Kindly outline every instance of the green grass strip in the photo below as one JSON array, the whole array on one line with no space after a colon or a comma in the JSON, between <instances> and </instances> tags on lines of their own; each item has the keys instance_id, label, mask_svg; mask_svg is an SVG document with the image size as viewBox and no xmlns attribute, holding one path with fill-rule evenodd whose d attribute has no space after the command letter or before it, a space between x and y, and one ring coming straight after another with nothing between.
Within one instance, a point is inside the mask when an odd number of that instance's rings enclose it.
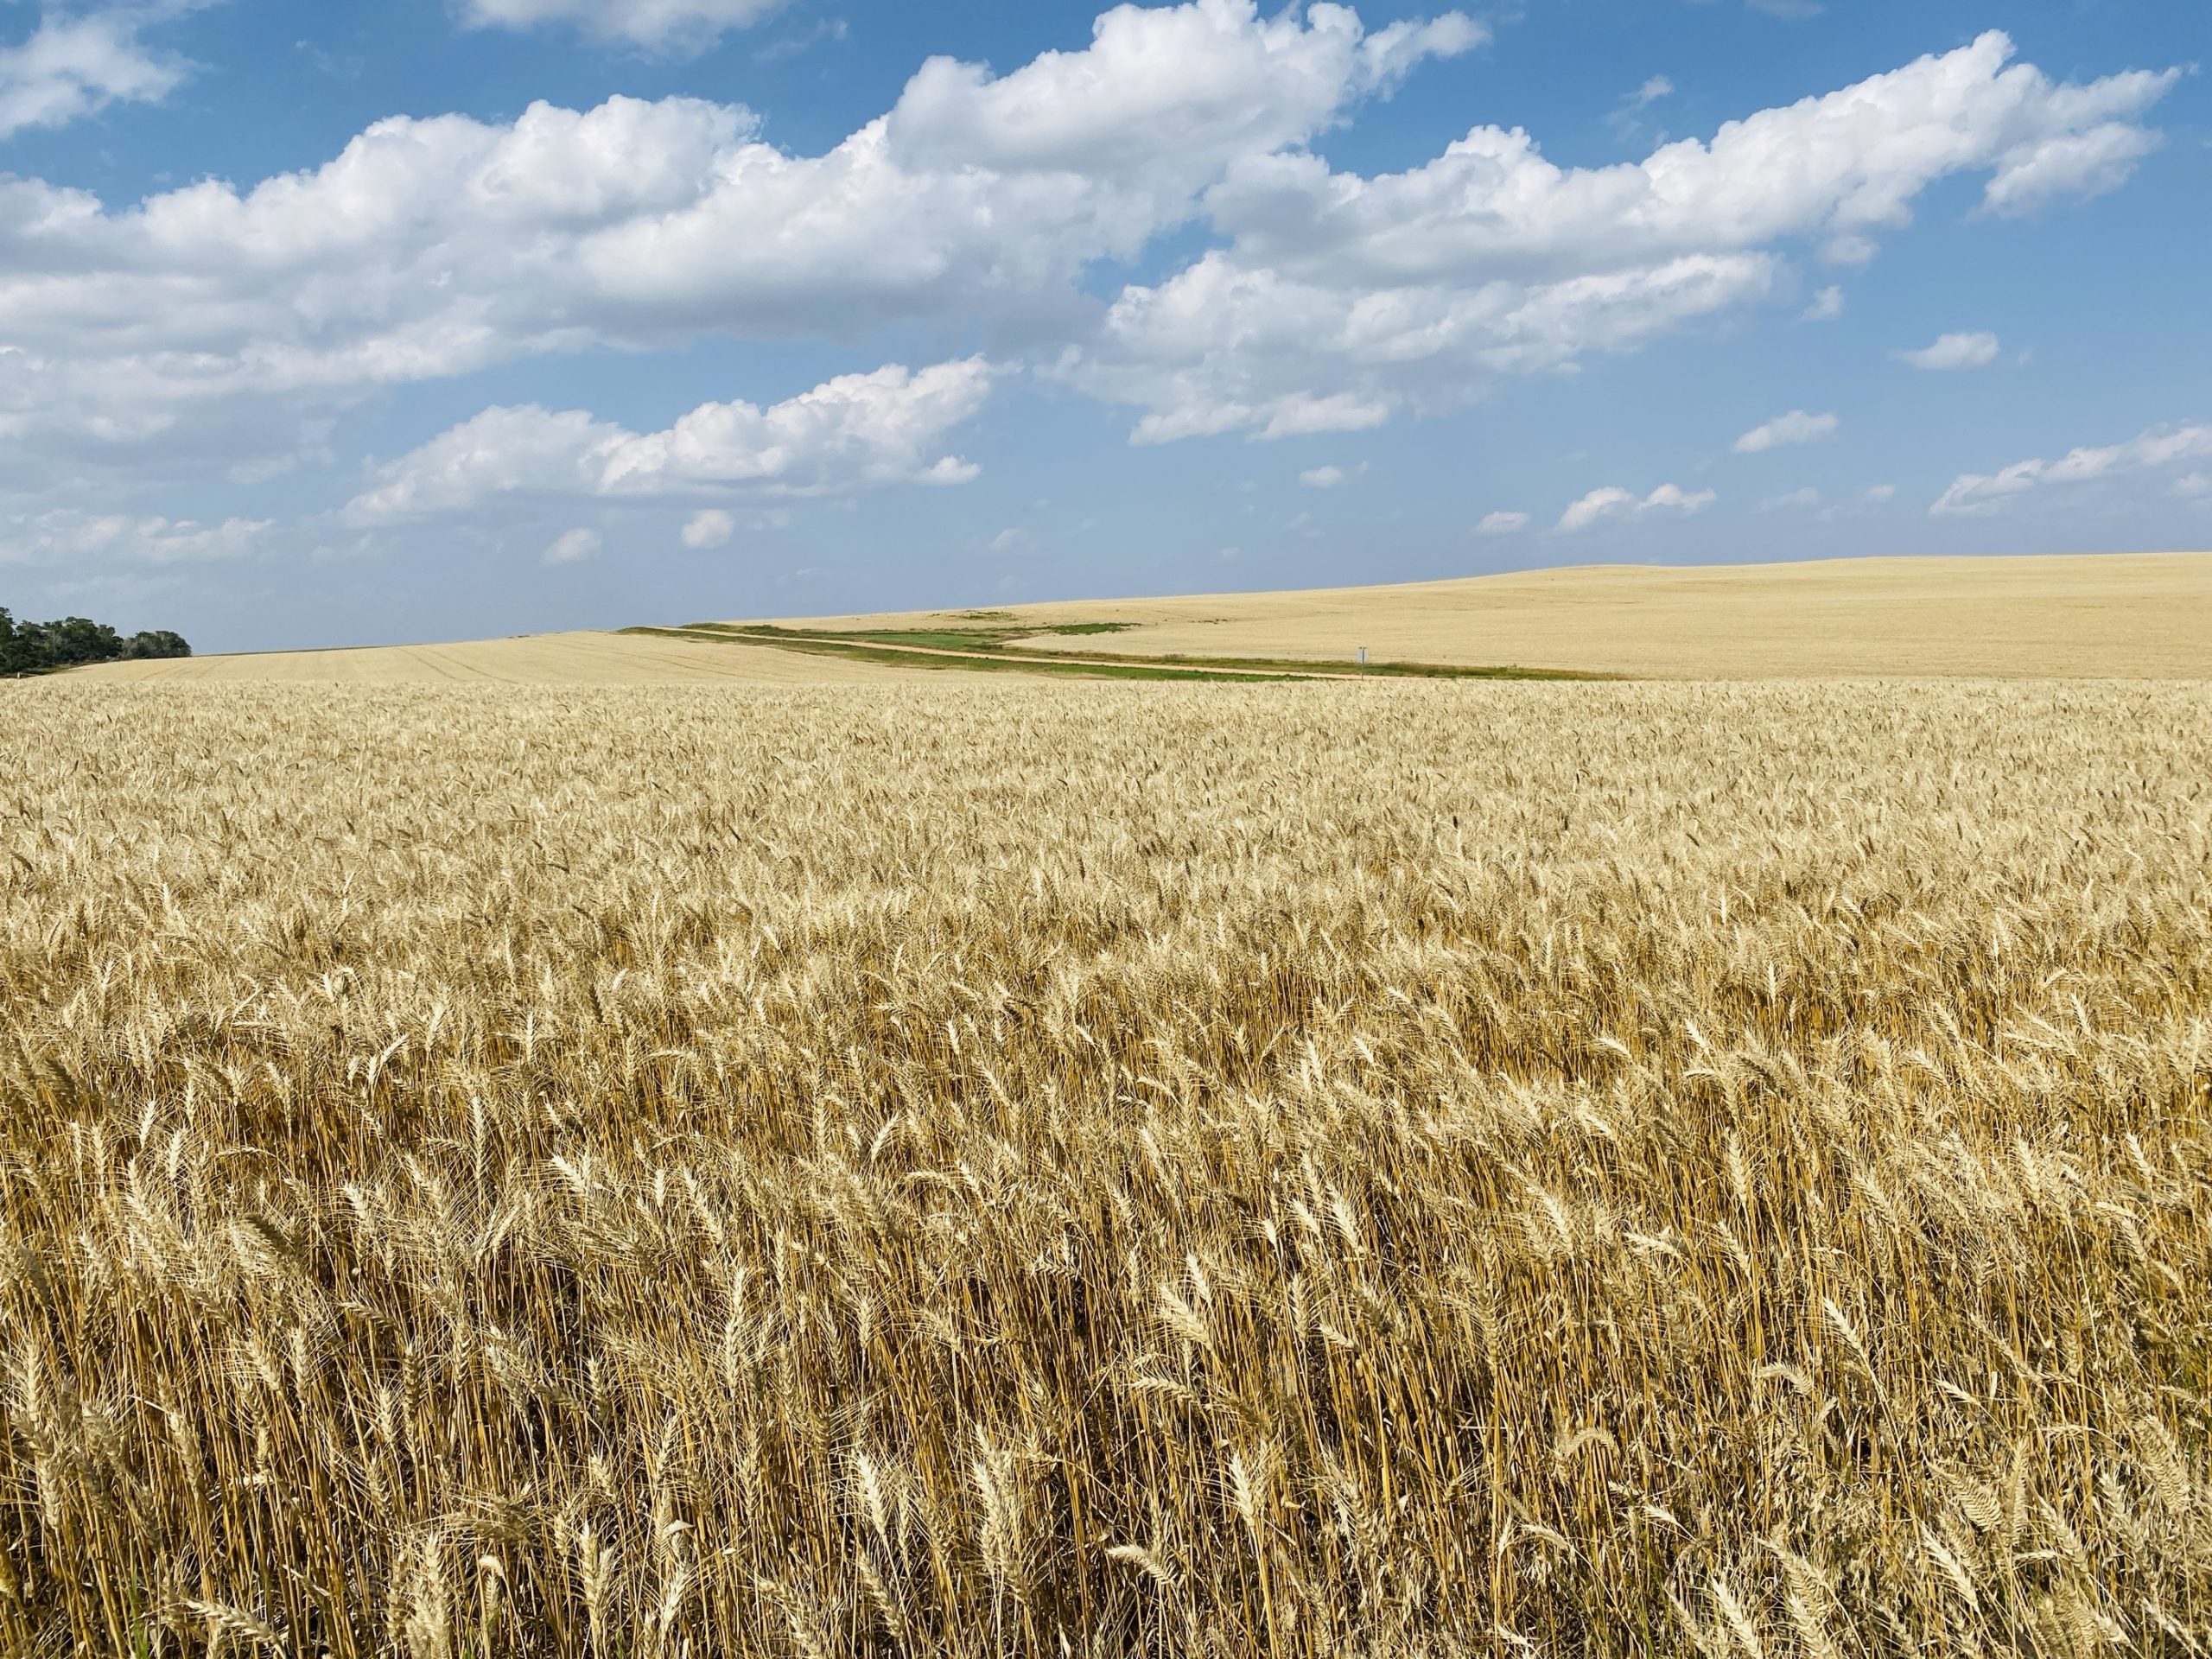
<instances>
[{"instance_id":1,"label":"green grass strip","mask_svg":"<svg viewBox=\"0 0 2212 1659\"><path fill-rule=\"evenodd\" d=\"M793 627L772 623L736 624L699 622L682 626L690 630L832 641L920 646L969 652L994 652L1019 649L1014 642L1040 634L1080 637L1122 632L1137 626L1126 622L1058 625L1049 627L992 626L955 627L822 629Z\"/></svg>"},{"instance_id":2,"label":"green grass strip","mask_svg":"<svg viewBox=\"0 0 2212 1659\"><path fill-rule=\"evenodd\" d=\"M1311 675L1291 673L1229 673L1155 665L1141 661L1128 665L1058 662L1047 656L1012 657L996 653L966 655L937 654L790 633L766 636L706 628L633 626L617 631L627 634L755 645L880 664L974 671L1015 672L1062 677L1232 683L1273 683L1312 678Z\"/></svg>"},{"instance_id":3,"label":"green grass strip","mask_svg":"<svg viewBox=\"0 0 2212 1659\"><path fill-rule=\"evenodd\" d=\"M1010 642L1043 633L1077 635L1122 632L1138 625L1122 622L1063 625L1052 627L827 630L800 628L775 624L695 623L684 626L683 632L752 639L759 643L906 645L966 652L1046 664L1063 664L1061 653L1022 646ZM1163 655L1128 655L1128 664L1190 672L1210 669L1248 671L1236 677L1312 678L1320 677L1468 680L1614 681L1629 677L1618 674L1514 665L1467 665L1408 662L1353 663L1173 653Z\"/></svg>"}]
</instances>

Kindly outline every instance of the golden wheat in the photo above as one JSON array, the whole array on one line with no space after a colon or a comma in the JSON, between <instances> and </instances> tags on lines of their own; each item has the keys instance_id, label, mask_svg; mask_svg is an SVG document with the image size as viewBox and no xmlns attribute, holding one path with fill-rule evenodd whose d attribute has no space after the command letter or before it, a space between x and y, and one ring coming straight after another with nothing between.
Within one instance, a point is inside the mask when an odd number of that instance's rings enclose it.
<instances>
[{"instance_id":1,"label":"golden wheat","mask_svg":"<svg viewBox=\"0 0 2212 1659\"><path fill-rule=\"evenodd\" d=\"M70 671L75 680L113 683L323 682L369 685L422 684L490 682L521 684L605 685L891 683L925 671L802 653L741 643L613 632L571 632L446 644L209 656L118 662Z\"/></svg>"},{"instance_id":2,"label":"golden wheat","mask_svg":"<svg viewBox=\"0 0 2212 1659\"><path fill-rule=\"evenodd\" d=\"M1645 677L2212 677L2212 553L2075 556L1848 558L1750 565L1549 567L1484 576L1368 587L1024 605L994 615L1039 628L1073 623L1129 622L1128 631L1077 638L1039 636L1029 645L1084 655L1171 653L1347 662L1363 646L1374 659L1607 671ZM961 613L921 613L834 620L834 626L944 626Z\"/></svg>"},{"instance_id":3,"label":"golden wheat","mask_svg":"<svg viewBox=\"0 0 2212 1659\"><path fill-rule=\"evenodd\" d=\"M1076 685L938 681L906 687L655 690L20 685L0 698L0 1651L191 1654L2197 1654L2212 1643L2212 691L2196 686Z\"/></svg>"}]
</instances>

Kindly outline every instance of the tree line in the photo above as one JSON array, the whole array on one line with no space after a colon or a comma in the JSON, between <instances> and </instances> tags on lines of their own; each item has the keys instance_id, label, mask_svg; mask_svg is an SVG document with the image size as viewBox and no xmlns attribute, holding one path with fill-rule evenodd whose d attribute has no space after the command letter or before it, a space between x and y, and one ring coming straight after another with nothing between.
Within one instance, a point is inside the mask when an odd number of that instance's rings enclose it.
<instances>
[{"instance_id":1,"label":"tree line","mask_svg":"<svg viewBox=\"0 0 2212 1659\"><path fill-rule=\"evenodd\" d=\"M8 609L0 607L0 677L19 676L89 664L131 659L189 657L192 650L182 636L168 630L143 631L125 637L112 626L77 616L50 622L16 622Z\"/></svg>"}]
</instances>

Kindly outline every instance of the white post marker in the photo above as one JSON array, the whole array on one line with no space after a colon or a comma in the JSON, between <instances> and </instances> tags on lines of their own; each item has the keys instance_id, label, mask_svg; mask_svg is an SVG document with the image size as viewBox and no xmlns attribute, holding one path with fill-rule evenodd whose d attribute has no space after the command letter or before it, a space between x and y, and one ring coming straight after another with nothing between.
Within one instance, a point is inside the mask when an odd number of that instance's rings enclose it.
<instances>
[{"instance_id":1,"label":"white post marker","mask_svg":"<svg viewBox=\"0 0 2212 1659\"><path fill-rule=\"evenodd\" d=\"M1362 646L1357 649L1357 663L1361 665L1366 665L1368 662L1368 648Z\"/></svg>"}]
</instances>

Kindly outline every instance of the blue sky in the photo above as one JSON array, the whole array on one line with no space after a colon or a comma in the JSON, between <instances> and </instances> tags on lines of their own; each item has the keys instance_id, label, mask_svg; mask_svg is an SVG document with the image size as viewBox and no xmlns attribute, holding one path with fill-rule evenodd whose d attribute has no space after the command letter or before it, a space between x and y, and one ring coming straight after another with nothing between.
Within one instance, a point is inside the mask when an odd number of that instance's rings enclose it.
<instances>
[{"instance_id":1,"label":"blue sky","mask_svg":"<svg viewBox=\"0 0 2212 1659\"><path fill-rule=\"evenodd\" d=\"M0 0L0 605L181 629L204 651L434 639L663 620L1424 578L1547 564L2212 547L2212 344L2202 300L2212 259L2212 8L2164 0L1546 0L1502 7L968 4L951 9L832 0L138 0L127 4Z\"/></svg>"}]
</instances>

